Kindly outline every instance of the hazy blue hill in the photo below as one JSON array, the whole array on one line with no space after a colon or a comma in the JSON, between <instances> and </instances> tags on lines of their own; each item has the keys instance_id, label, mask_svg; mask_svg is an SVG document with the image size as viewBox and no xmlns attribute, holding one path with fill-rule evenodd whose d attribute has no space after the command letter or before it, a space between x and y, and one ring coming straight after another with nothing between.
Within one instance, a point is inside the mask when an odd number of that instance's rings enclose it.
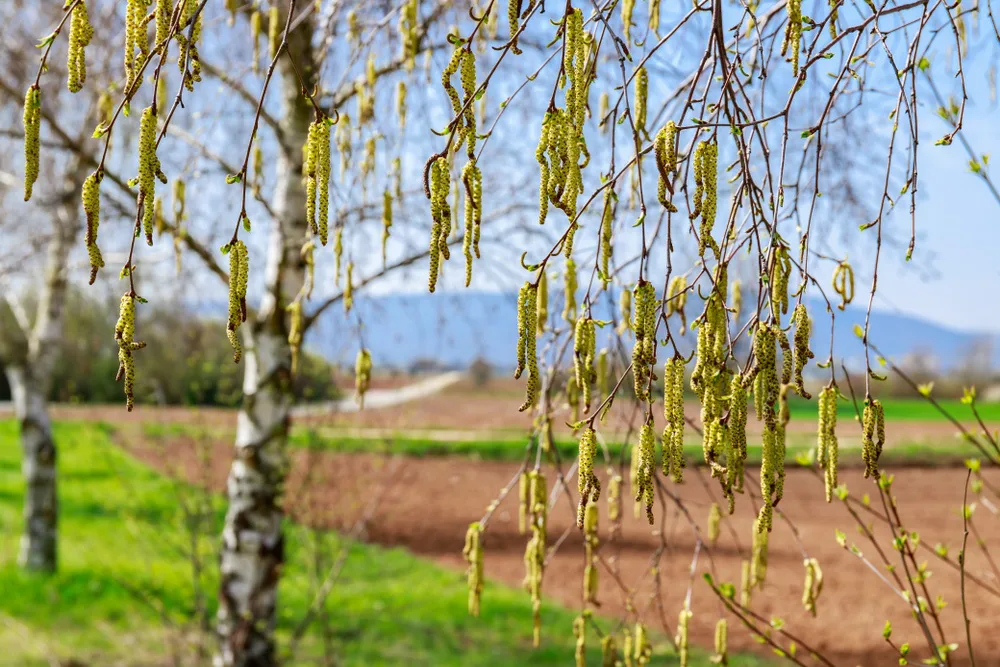
<instances>
[{"instance_id":1,"label":"hazy blue hill","mask_svg":"<svg viewBox=\"0 0 1000 667\"><path fill-rule=\"evenodd\" d=\"M418 360L435 360L445 365L463 367L479 356L500 367L513 366L516 341L516 293L462 291L434 294L409 294L355 298L356 313L364 324L362 332L364 343L383 366L406 367ZM949 329L923 319L885 311L873 311L871 323L872 340L884 354L895 357L916 352L930 353L942 367L954 366L968 347L983 335ZM323 316L307 342L311 348L331 358L352 362L359 343L357 317L346 320L341 309L333 308ZM854 323L864 325L864 308L849 307L845 312L836 311L835 354L853 366L863 363L863 347L853 332ZM825 359L829 346L830 328L824 302L812 302L809 307L814 321L813 347L819 359ZM605 300L595 311L596 317L608 319L610 304ZM559 316L561 305L553 300L549 315ZM1000 351L1000 339L994 334L994 362ZM698 314L697 303L688 306L689 317ZM603 337L599 332L599 346Z\"/></svg>"}]
</instances>

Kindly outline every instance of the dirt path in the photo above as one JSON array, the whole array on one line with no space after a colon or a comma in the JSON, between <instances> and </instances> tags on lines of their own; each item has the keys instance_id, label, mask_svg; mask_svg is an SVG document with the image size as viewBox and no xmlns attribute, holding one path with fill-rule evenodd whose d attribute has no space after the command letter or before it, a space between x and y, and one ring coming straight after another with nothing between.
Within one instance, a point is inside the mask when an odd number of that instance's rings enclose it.
<instances>
[{"instance_id":1,"label":"dirt path","mask_svg":"<svg viewBox=\"0 0 1000 667\"><path fill-rule=\"evenodd\" d=\"M366 539L379 544L402 547L456 569L464 568L460 552L468 523L476 521L517 471L517 464L445 458L403 459L400 465L374 455L294 451L287 494L290 512L296 519L325 527L343 528L354 524L392 469L395 476L368 527ZM805 639L841 667L883 667L897 662L880 635L886 619L893 620L895 640L912 643L914 665L927 656L919 629L902 601L861 560L836 544L834 530L840 529L865 552L872 552L840 503L823 503L822 485L809 471L789 471L782 508L796 527L810 557L818 558L824 570L824 585L816 620L802 611L803 555L789 528L777 519L771 542L766 590L754 594L753 609L766 618L780 615L791 632ZM673 507L664 524L668 548L659 561L664 607L662 616L650 602L649 566L660 541L651 527L627 514L621 536L601 549L628 587L643 581L632 604L649 624L672 632L688 585L694 542L689 526ZM963 470L900 469L894 486L908 530L918 530L924 544L947 543L957 555L962 537L961 503L965 475ZM700 572L712 570L719 581L739 582L740 562L748 547L752 512L744 496L717 546L703 550L697 564L699 575L695 578L693 641L708 647L721 608L701 579ZM193 481L210 478L213 489L223 490L231 453L229 442L212 442L207 476L198 461L194 440L180 438L161 444L121 437L128 450L150 465ZM485 537L485 569L489 579L517 586L522 579L525 538L517 533L516 498L511 497L497 510ZM583 555L580 536L573 528L546 570L544 594L572 608L580 605ZM1000 665L1000 636L994 630L1000 611L1000 599L970 584L967 597L978 666ZM933 574L928 583L932 599L941 594L947 605L940 614L948 641L965 645L958 574L928 551L921 552ZM688 482L675 489L704 531L710 496L690 470ZM628 604L608 572L601 571L600 596L604 613L618 617ZM971 539L967 571L999 590L1000 582ZM563 497L550 514L549 539L553 543L575 520ZM982 505L974 516L983 539L995 545L1000 537L999 520ZM731 616L731 646L741 649L764 651ZM845 471L841 479L856 493L875 488L855 471ZM891 541L885 529L875 526L880 546L891 553ZM524 633L530 634L530 618L524 618ZM608 525L602 502L602 528ZM489 606L488 585L482 603ZM569 628L548 629L552 632L569 632Z\"/></svg>"}]
</instances>

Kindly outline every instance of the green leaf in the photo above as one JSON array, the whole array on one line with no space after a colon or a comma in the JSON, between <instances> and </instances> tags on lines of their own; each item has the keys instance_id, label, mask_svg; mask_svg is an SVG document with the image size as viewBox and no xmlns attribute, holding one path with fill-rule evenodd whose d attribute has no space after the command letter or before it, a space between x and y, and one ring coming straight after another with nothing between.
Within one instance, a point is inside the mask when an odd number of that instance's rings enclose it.
<instances>
[{"instance_id":1,"label":"green leaf","mask_svg":"<svg viewBox=\"0 0 1000 667\"><path fill-rule=\"evenodd\" d=\"M927 57L921 57L917 64L918 68L922 71L927 71L931 64Z\"/></svg>"},{"instance_id":2,"label":"green leaf","mask_svg":"<svg viewBox=\"0 0 1000 667\"><path fill-rule=\"evenodd\" d=\"M883 639L889 639L892 634L892 628L891 621L887 620L883 629L882 633Z\"/></svg>"},{"instance_id":3,"label":"green leaf","mask_svg":"<svg viewBox=\"0 0 1000 667\"><path fill-rule=\"evenodd\" d=\"M863 339L864 337L864 330L860 324L855 324L853 328L853 332L858 338Z\"/></svg>"},{"instance_id":4,"label":"green leaf","mask_svg":"<svg viewBox=\"0 0 1000 667\"><path fill-rule=\"evenodd\" d=\"M248 216L244 215L242 221L243 227L246 232L249 233L251 232L251 222Z\"/></svg>"},{"instance_id":5,"label":"green leaf","mask_svg":"<svg viewBox=\"0 0 1000 667\"><path fill-rule=\"evenodd\" d=\"M934 386L934 381L930 381L918 385L918 392L921 396L928 397L930 396Z\"/></svg>"},{"instance_id":6,"label":"green leaf","mask_svg":"<svg viewBox=\"0 0 1000 667\"><path fill-rule=\"evenodd\" d=\"M229 174L226 178L226 183L231 184L240 183L242 180L242 176L239 174Z\"/></svg>"}]
</instances>

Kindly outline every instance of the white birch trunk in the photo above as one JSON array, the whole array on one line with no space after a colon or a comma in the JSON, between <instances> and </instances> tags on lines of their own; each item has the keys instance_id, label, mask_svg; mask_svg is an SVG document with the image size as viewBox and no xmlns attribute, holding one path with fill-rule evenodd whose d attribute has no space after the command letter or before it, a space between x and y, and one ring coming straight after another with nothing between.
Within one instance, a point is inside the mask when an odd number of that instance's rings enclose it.
<instances>
[{"instance_id":1,"label":"white birch trunk","mask_svg":"<svg viewBox=\"0 0 1000 667\"><path fill-rule=\"evenodd\" d=\"M305 193L301 177L301 151L313 116L310 102L301 95L298 80L287 55L281 57L275 77L283 98L281 126L283 143L277 163L274 209L278 220L273 224L265 270L265 293L256 319L244 325L245 371L243 406L239 412L234 457L227 484L229 506L222 537L218 625L220 648L214 663L221 667L264 667L277 664L274 634L279 580L284 557L283 514L281 499L287 468L287 443L292 403L291 359L284 307L300 289L304 273L300 251L308 230L305 212ZM307 17L288 38L290 55L312 88L312 21Z\"/></svg>"},{"instance_id":2,"label":"white birch trunk","mask_svg":"<svg viewBox=\"0 0 1000 667\"><path fill-rule=\"evenodd\" d=\"M67 285L66 267L69 253L79 226L78 192L73 184L83 179L78 168L68 173L67 188L54 213L52 236L49 242L45 279L42 285L34 326L29 329L27 322L22 323L27 346L20 358L6 360L6 372L21 433L22 453L22 472L25 480L24 531L20 542L19 563L30 570L53 571L57 568L57 521L58 515L56 453L47 401L53 368L59 351L59 340L62 334Z\"/></svg>"},{"instance_id":3,"label":"white birch trunk","mask_svg":"<svg viewBox=\"0 0 1000 667\"><path fill-rule=\"evenodd\" d=\"M23 511L24 527L20 543L18 561L21 566L31 570L55 571L57 562L57 529L56 448L53 440L45 396L29 373L22 366L7 366L6 374L11 390L16 416L20 425L22 452L22 471L25 483L25 491Z\"/></svg>"}]
</instances>

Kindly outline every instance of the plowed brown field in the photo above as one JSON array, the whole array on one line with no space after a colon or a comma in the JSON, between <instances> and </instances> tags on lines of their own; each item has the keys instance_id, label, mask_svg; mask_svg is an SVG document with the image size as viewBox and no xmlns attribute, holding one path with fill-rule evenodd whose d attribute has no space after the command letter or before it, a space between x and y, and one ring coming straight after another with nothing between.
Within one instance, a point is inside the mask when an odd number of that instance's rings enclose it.
<instances>
[{"instance_id":1,"label":"plowed brown field","mask_svg":"<svg viewBox=\"0 0 1000 667\"><path fill-rule=\"evenodd\" d=\"M518 471L517 464L450 458L401 459L293 450L292 469L286 494L290 512L296 519L320 526L342 528L352 525L377 494L381 499L363 537L375 543L403 547L455 569L464 568L461 553L466 526L482 517L486 508ZM771 542L766 589L754 595L753 609L764 617L781 616L787 629L842 666L884 667L897 661L880 634L887 618L894 622L894 641L912 643L914 665L927 656L926 645L903 600L860 559L836 544L835 529L839 529L879 566L873 545L865 540L840 502L824 503L822 483L808 470L789 470L782 507L809 556L820 560L825 580L815 620L802 610L803 552L788 525L776 518ZM608 542L606 508L602 502L602 556L624 584L639 591L630 603L650 625L672 632L689 583L695 540L689 523L674 505L651 527L627 514L622 533ZM961 545L963 525L960 513L966 472L960 469L896 469L895 491L907 530L919 531L923 544L947 543L954 558ZM720 606L701 578L701 572L712 571L717 580L739 583L740 562L748 553L752 514L747 497L740 497L735 515L724 524L718 545L701 550L694 582L692 635L695 642L709 647ZM128 428L118 440L138 458L159 469L195 482L208 478L214 489L223 490L231 454L230 442L211 442L208 472L202 468L193 440L181 437L154 444ZM1000 583L995 569L970 537L968 572L995 592L967 580L967 599L978 666L1000 665ZM572 509L563 495L550 513L549 542L568 534L546 569L544 594L570 607L580 606L583 552ZM488 579L519 586L526 538L517 533L517 498L509 496L491 519L485 539L485 568ZM921 560L929 561L931 603L939 594L948 605L939 613L946 638L963 646L953 664L967 664L958 571L936 558L931 549L920 549ZM697 471L688 470L686 484L671 486L704 532L712 485L700 484ZM617 618L629 604L611 572L601 569L600 599L604 613ZM1000 520L984 503L979 505L974 517L980 537L995 546L1000 536ZM659 558L663 612L651 600L650 567L662 527L666 549ZM735 648L765 651L731 616L730 644ZM841 475L853 493L872 492L879 506L876 488L855 469ZM888 529L870 516L880 547L893 559ZM525 634L530 633L530 619L525 619ZM482 603L489 605L489 586Z\"/></svg>"}]
</instances>

